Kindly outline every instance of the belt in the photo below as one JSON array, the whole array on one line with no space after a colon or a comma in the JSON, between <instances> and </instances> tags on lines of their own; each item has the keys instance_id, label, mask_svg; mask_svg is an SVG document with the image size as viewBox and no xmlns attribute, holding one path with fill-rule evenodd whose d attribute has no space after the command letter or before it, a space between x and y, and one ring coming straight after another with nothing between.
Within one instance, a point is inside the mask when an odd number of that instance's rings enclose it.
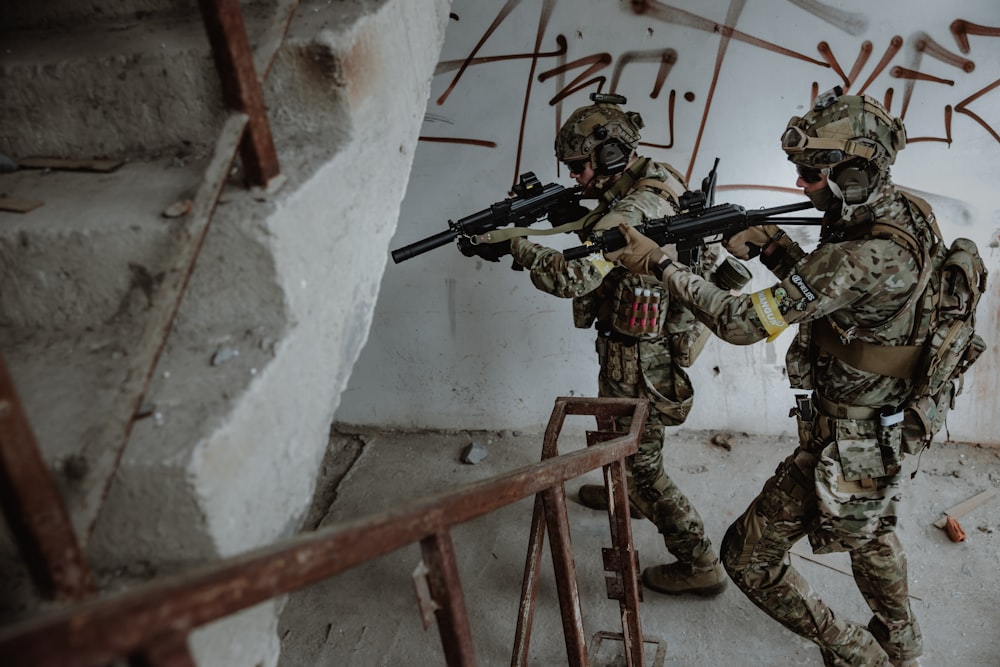
<instances>
[{"instance_id":1,"label":"belt","mask_svg":"<svg viewBox=\"0 0 1000 667\"><path fill-rule=\"evenodd\" d=\"M598 330L598 336L624 345L631 346L638 343L639 339L625 335L613 330Z\"/></svg>"},{"instance_id":2,"label":"belt","mask_svg":"<svg viewBox=\"0 0 1000 667\"><path fill-rule=\"evenodd\" d=\"M881 411L880 408L864 406L856 406L835 402L825 398L817 392L813 392L813 399L820 412L827 416L840 419L873 420L878 418Z\"/></svg>"}]
</instances>

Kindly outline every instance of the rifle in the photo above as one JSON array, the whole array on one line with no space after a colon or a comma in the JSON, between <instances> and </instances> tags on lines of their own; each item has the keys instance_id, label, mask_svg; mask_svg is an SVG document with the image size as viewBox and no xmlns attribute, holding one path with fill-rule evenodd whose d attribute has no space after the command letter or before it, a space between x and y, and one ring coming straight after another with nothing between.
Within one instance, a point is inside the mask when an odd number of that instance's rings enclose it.
<instances>
[{"instance_id":1,"label":"rifle","mask_svg":"<svg viewBox=\"0 0 1000 667\"><path fill-rule=\"evenodd\" d=\"M518 227L526 227L552 214L561 217L560 212L575 211L579 206L582 188L578 186L571 188L552 183L543 186L532 171L519 176L519 182L513 188L514 196L496 203L483 210L455 221L449 220L447 230L392 251L391 256L396 264L454 241L458 243L460 250L467 255L481 255L492 260L483 251L492 244L483 240L481 236L495 230L512 224ZM502 252L496 252L497 259Z\"/></svg>"},{"instance_id":2,"label":"rifle","mask_svg":"<svg viewBox=\"0 0 1000 667\"><path fill-rule=\"evenodd\" d=\"M822 223L822 217L777 217L783 214L803 210L814 206L808 201L749 211L742 206L732 203L713 205L716 179L716 169L720 159L716 158L713 168L704 180L700 191L686 192L678 199L682 212L676 215L650 220L634 227L659 245L676 244L680 260L688 266L694 266L703 247L709 243L724 240L752 226L774 223L797 225L818 225ZM602 253L619 249L626 245L626 240L617 228L592 232L588 238L588 244L567 249L562 253L567 260L582 258L597 252Z\"/></svg>"}]
</instances>

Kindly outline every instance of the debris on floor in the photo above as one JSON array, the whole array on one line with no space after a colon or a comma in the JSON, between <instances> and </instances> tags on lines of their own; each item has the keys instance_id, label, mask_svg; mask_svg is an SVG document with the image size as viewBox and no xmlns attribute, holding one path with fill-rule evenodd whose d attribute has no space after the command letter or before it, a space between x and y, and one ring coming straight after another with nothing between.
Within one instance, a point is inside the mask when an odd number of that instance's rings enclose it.
<instances>
[{"instance_id":1,"label":"debris on floor","mask_svg":"<svg viewBox=\"0 0 1000 667\"><path fill-rule=\"evenodd\" d=\"M461 457L462 463L474 464L478 463L486 459L488 454L486 446L477 441L474 441L465 448Z\"/></svg>"},{"instance_id":2,"label":"debris on floor","mask_svg":"<svg viewBox=\"0 0 1000 667\"><path fill-rule=\"evenodd\" d=\"M716 433L711 439L711 443L728 451L732 450L735 443L735 438L732 434Z\"/></svg>"}]
</instances>

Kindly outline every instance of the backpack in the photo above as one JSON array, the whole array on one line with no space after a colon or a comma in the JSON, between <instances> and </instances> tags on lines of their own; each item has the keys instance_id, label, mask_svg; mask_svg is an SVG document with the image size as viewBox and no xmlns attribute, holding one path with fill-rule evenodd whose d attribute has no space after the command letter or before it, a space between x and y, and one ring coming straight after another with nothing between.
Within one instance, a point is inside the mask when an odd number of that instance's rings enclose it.
<instances>
[{"instance_id":1,"label":"backpack","mask_svg":"<svg viewBox=\"0 0 1000 667\"><path fill-rule=\"evenodd\" d=\"M920 306L922 311L917 333L926 336L923 350L914 375L916 382L905 419L904 450L918 451L929 443L945 423L947 413L954 407L956 397L961 394L964 384L964 374L986 348L985 342L975 330L977 305L986 288L988 271L975 243L967 238L957 238L939 253L931 268L931 276Z\"/></svg>"},{"instance_id":2,"label":"backpack","mask_svg":"<svg viewBox=\"0 0 1000 667\"><path fill-rule=\"evenodd\" d=\"M902 192L914 218L923 222L920 242L910 231L890 222L876 222L864 232L864 237L889 239L908 247L921 261L917 287L905 305L888 320L870 329L856 333L869 334L889 324L904 312L916 309L915 325L907 345L887 347L854 339L845 345L827 320L820 320L815 330L818 346L856 368L893 377L913 379L914 386L908 403L904 407L902 446L904 452L914 454L926 447L940 430L964 385L964 374L986 348L985 342L975 329L976 308L986 288L988 271L975 243L967 238L956 238L950 245L946 245L929 204L919 197Z\"/></svg>"}]
</instances>

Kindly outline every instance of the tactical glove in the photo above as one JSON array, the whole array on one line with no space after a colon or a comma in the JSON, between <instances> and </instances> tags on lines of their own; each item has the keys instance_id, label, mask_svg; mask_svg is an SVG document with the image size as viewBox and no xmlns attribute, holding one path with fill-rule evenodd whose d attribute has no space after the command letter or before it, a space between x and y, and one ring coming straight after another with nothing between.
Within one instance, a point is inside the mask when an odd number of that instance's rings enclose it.
<instances>
[{"instance_id":1,"label":"tactical glove","mask_svg":"<svg viewBox=\"0 0 1000 667\"><path fill-rule=\"evenodd\" d=\"M463 255L471 257L477 256L487 261L494 262L499 262L501 258L511 253L510 243L510 239L495 243L488 243L472 244L465 237L460 237L458 242L459 248Z\"/></svg>"},{"instance_id":2,"label":"tactical glove","mask_svg":"<svg viewBox=\"0 0 1000 667\"><path fill-rule=\"evenodd\" d=\"M764 247L768 245L779 229L776 225L771 224L759 226L752 226L725 239L723 243L728 252L739 259L746 260L758 256Z\"/></svg>"},{"instance_id":3,"label":"tactical glove","mask_svg":"<svg viewBox=\"0 0 1000 667\"><path fill-rule=\"evenodd\" d=\"M605 253L605 258L609 261L619 263L633 273L650 275L654 275L653 269L666 255L655 242L630 226L622 223L619 226L619 230L627 241L627 245L623 248Z\"/></svg>"}]
</instances>

